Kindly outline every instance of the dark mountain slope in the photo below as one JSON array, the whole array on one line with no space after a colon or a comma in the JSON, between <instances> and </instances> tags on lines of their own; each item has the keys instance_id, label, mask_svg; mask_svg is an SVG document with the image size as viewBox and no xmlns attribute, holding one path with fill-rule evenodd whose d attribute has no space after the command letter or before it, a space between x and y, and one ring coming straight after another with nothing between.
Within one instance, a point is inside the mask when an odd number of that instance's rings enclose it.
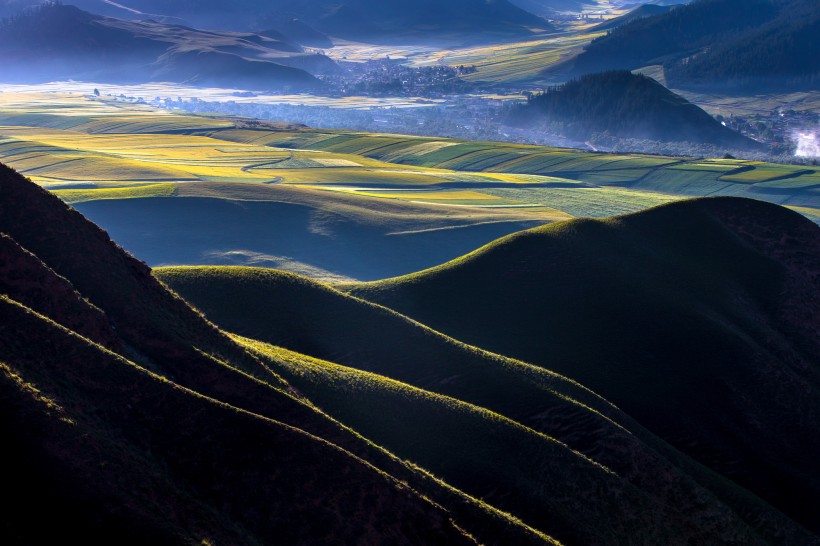
<instances>
[{"instance_id":1,"label":"dark mountain slope","mask_svg":"<svg viewBox=\"0 0 820 546\"><path fill-rule=\"evenodd\" d=\"M335 63L322 55L306 55L300 46L252 34L208 32L150 21L142 22L127 21L94 15L72 6L45 4L0 22L0 54L4 67L3 80L29 82L50 81L65 78L124 83L151 81L165 81L267 89L291 87L309 88L318 86L320 82L304 69L320 74L339 70Z\"/></svg>"},{"instance_id":2,"label":"dark mountain slope","mask_svg":"<svg viewBox=\"0 0 820 546\"><path fill-rule=\"evenodd\" d=\"M729 90L794 88L811 90L816 89L820 83L820 55L816 55L820 47L820 7L816 2L810 0L790 3L775 20L733 39L724 41L711 47L703 54L667 66L666 75L670 85L689 88L712 88L718 86Z\"/></svg>"},{"instance_id":3,"label":"dark mountain slope","mask_svg":"<svg viewBox=\"0 0 820 546\"><path fill-rule=\"evenodd\" d=\"M676 6L659 5L655 4L642 4L625 14L606 21L600 24L593 26L588 30L597 31L610 30L623 25L632 21L644 18L663 14L668 12Z\"/></svg>"},{"instance_id":4,"label":"dark mountain slope","mask_svg":"<svg viewBox=\"0 0 820 546\"><path fill-rule=\"evenodd\" d=\"M263 36L280 36L287 41L312 47L325 48L333 47L333 41L326 35L316 30L309 25L298 19L292 18L280 18L272 17L269 29L258 33Z\"/></svg>"},{"instance_id":5,"label":"dark mountain slope","mask_svg":"<svg viewBox=\"0 0 820 546\"><path fill-rule=\"evenodd\" d=\"M772 542L808 540L799 533L786 539L793 525L763 503L679 454L610 404L588 390L553 373L465 346L388 310L348 296L303 277L266 269L227 267L188 267L159 269L157 275L225 329L321 358L384 376L490 410L562 442L612 470L663 505L673 505L696 521L723 520L717 505L700 503L706 488ZM370 399L379 395L369 391L374 382L335 367L328 371L317 365L311 374L291 369L276 369L335 415L363 432L380 420L390 422L373 433L398 453L413 458L424 441L410 434L414 412L410 408L395 409L405 403L406 395L386 404L376 419ZM453 471L446 466L446 460L462 472L473 463L463 461L448 447L424 465L449 480ZM507 490L483 481L463 486L475 495L486 487L495 487L492 498ZM437 444L454 433L436 434L428 424L422 428ZM534 471L537 456L524 466ZM333 389L346 393L351 388L357 396L341 395ZM519 445L512 435L504 443ZM327 381L315 379L320 374L331 376ZM523 517L527 510L509 509ZM517 457L517 447L507 457ZM507 492L505 502L516 495ZM470 452L484 449L474 445ZM562 485L550 486L556 492ZM711 540L718 540L714 529Z\"/></svg>"},{"instance_id":6,"label":"dark mountain slope","mask_svg":"<svg viewBox=\"0 0 820 546\"><path fill-rule=\"evenodd\" d=\"M557 11L582 11L584 6L584 0L511 0L511 3L525 10L540 16L548 16Z\"/></svg>"},{"instance_id":7,"label":"dark mountain slope","mask_svg":"<svg viewBox=\"0 0 820 546\"><path fill-rule=\"evenodd\" d=\"M247 31L280 26L270 23L297 19L312 28L326 34L348 39L363 40L392 41L410 38L442 39L451 34L475 40L478 36L500 34L510 36L529 34L532 27L547 29L552 28L545 20L525 11L505 0L486 1L482 0L411 0L403 2L372 2L365 0L346 0L341 2L328 0L305 0L298 2L283 0L236 0L229 3L218 0L127 0L114 4L98 0L73 0L73 4L92 12L122 18L137 19L156 18L160 16L177 18L197 27ZM36 2L23 0L22 4L31 4Z\"/></svg>"},{"instance_id":8,"label":"dark mountain slope","mask_svg":"<svg viewBox=\"0 0 820 546\"><path fill-rule=\"evenodd\" d=\"M483 542L544 543L545 537L405 463L324 414L269 367L211 325L154 279L147 267L124 253L99 229L51 195L4 167L0 177L0 232L14 236L1 246L2 290L51 315L48 319L3 296L6 314L0 321L0 358L15 386L0 403L0 413L11 432L10 445L23 447L4 451L4 460L26 461L37 485L12 516L0 518L0 527L25 543L41 531L31 518L43 517L43 505L35 512L32 494L48 490L54 503L64 502L77 507L65 517L92 526L93 543L101 543L107 532L122 533L137 525L134 541L155 537L168 544L200 539L190 533L211 532L223 543L272 543L274 534L287 537L289 543L317 543L327 536L349 537L342 542L461 542L463 528ZM404 508L422 515L411 530L389 523L392 516L379 517L370 502L395 504L397 518ZM43 403L71 407L68 415L41 415L42 410L21 401L26 393ZM88 323L87 340L51 321ZM92 341L104 342L113 331L119 355L106 351ZM101 480L88 479L98 467L111 468L111 477ZM439 509L418 497L420 492L444 506ZM389 485L368 491L367 481L384 482ZM301 479L339 474L300 486ZM278 503L285 503L283 520L275 517ZM36 419L39 428L13 425ZM287 462L303 459L314 462L293 466ZM384 471L408 484L400 487ZM217 466L227 471L221 484ZM22 274L35 287L19 283ZM281 458L272 472L274 452ZM321 455L325 448L341 455ZM254 446L241 447L250 437ZM317 519L308 513L316 507Z\"/></svg>"},{"instance_id":9,"label":"dark mountain slope","mask_svg":"<svg viewBox=\"0 0 820 546\"><path fill-rule=\"evenodd\" d=\"M320 542L473 543L449 523L446 513L410 493L398 483L331 444L280 423L242 411L182 389L91 344L4 297L0 301L0 341L3 347L0 387L0 428L10 449L4 449L4 459L18 463L25 479L7 483L6 494L14 494L15 502L3 515L4 544L81 539L83 543L180 543L184 542L313 544ZM47 526L35 524L35 513L50 520Z\"/></svg>"},{"instance_id":10,"label":"dark mountain slope","mask_svg":"<svg viewBox=\"0 0 820 546\"><path fill-rule=\"evenodd\" d=\"M578 57L555 69L577 75L611 69L634 69L653 64L664 64L669 84L676 88L701 87L749 92L758 89L812 88L820 72L820 62L814 53L820 46L817 29L820 19L815 0L699 0L661 15L639 19L613 29L610 33L593 41Z\"/></svg>"},{"instance_id":11,"label":"dark mountain slope","mask_svg":"<svg viewBox=\"0 0 820 546\"><path fill-rule=\"evenodd\" d=\"M760 519L778 522L777 514L752 503L754 513L732 509L676 472L605 418L562 396L550 396L549 404L570 423L590 422L589 435L605 429L602 443L615 445L608 457L615 461L624 448L650 461L640 469L658 469L654 479L639 479L606 469L551 438L479 407L276 348L246 348L215 328L157 282L146 267L125 254L99 230L54 197L6 169L0 179L0 231L10 234L19 245L7 245L3 263L23 263L18 269L40 269L36 276L68 302L52 311L55 319L66 320L68 308L78 305L75 290L100 310L123 345L122 354L113 354L6 297L0 327L0 358L9 372L0 410L13 447L3 456L27 463L52 506L62 500L71 505L78 524L92 524L94 543L134 528L133 539L172 542L208 539L229 543L318 543L336 536L341 543L459 543L466 539L460 528L483 543L538 544L550 539L492 507L503 507L542 531L554 532L574 543L608 543L626 535L642 544L700 542L756 544L782 536L792 543L810 541L788 522L760 526ZM12 519L2 518L2 526L26 542L46 528L33 527L33 501L19 489L14 492L26 499ZM559 384L613 412L610 405L581 388L557 379ZM414 464L433 470L459 489L432 478ZM487 499L488 505L469 500L460 489ZM356 433L396 451L399 459ZM357 429L343 427L316 406ZM39 260L20 260L24 248ZM80 311L101 320L93 308ZM654 480L660 485L657 492L646 485ZM32 301L30 291L15 290Z\"/></svg>"},{"instance_id":12,"label":"dark mountain slope","mask_svg":"<svg viewBox=\"0 0 820 546\"><path fill-rule=\"evenodd\" d=\"M103 312L83 298L68 281L52 271L35 256L21 248L17 243L6 235L0 233L0 292L40 314L50 317L59 323L87 338L92 340L109 349L119 352L123 349L117 335Z\"/></svg>"},{"instance_id":13,"label":"dark mountain slope","mask_svg":"<svg viewBox=\"0 0 820 546\"><path fill-rule=\"evenodd\" d=\"M714 543L762 543L761 539L708 493L698 488L685 492L686 487L677 488L679 504L665 504L648 491L638 489L611 470L571 452L562 444L510 420L454 399L435 395L356 370L300 358L291 362L283 350L273 350L280 364L275 368L324 409L402 457L412 460L466 492L514 514L527 524L549 533L563 542L573 544L615 543L627 536L631 542L646 544L685 544L706 536ZM589 411L574 423L593 427L592 420L609 431L614 427L603 420L590 419ZM702 519L680 509L681 504L695 506ZM690 503L699 495L702 502L699 506ZM254 344L264 353L268 348ZM790 532L788 523L780 529Z\"/></svg>"},{"instance_id":14,"label":"dark mountain slope","mask_svg":"<svg viewBox=\"0 0 820 546\"><path fill-rule=\"evenodd\" d=\"M525 105L521 105L510 113L509 122L515 125L534 127L543 124L572 138L585 142L597 133L607 133L613 136L661 141L707 143L716 146L741 149L762 149L762 145L722 125L700 108L649 77L624 71L613 71L584 76L541 94L532 96Z\"/></svg>"},{"instance_id":15,"label":"dark mountain slope","mask_svg":"<svg viewBox=\"0 0 820 546\"><path fill-rule=\"evenodd\" d=\"M820 503L819 440L814 432L820 421L820 324L820 233L817 226L784 208L749 200L718 198L683 202L606 221L578 220L560 223L508 237L462 259L416 275L354 287L352 293L391 307L457 339L543 366L587 384L670 443L763 497L781 510L816 530L815 514Z\"/></svg>"}]
</instances>

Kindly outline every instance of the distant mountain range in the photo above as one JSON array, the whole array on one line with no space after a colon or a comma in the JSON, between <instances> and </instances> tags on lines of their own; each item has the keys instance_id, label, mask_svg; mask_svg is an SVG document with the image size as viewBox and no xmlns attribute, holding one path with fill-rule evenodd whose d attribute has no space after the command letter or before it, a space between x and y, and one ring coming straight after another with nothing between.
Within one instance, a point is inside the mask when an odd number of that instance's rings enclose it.
<instances>
[{"instance_id":1,"label":"distant mountain range","mask_svg":"<svg viewBox=\"0 0 820 546\"><path fill-rule=\"evenodd\" d=\"M652 140L666 142L684 142L703 143L731 149L763 149L762 145L722 125L701 109L649 77L625 71L613 71L587 75L541 94L531 97L527 103L513 110L509 118L511 124L526 127L544 126L582 142L587 140L597 133L605 133L615 137Z\"/></svg>"},{"instance_id":2,"label":"distant mountain range","mask_svg":"<svg viewBox=\"0 0 820 546\"><path fill-rule=\"evenodd\" d=\"M205 31L153 21L130 21L92 14L69 5L45 4L22 12L0 23L0 60L3 66L2 80L9 82L34 82L67 79L122 83L141 83L147 81L164 81L189 84L252 89L300 89L317 88L321 85L314 75L335 73L340 70L333 61L322 55L306 53L302 46L270 31L264 35L250 33Z\"/></svg>"},{"instance_id":3,"label":"distant mountain range","mask_svg":"<svg viewBox=\"0 0 820 546\"><path fill-rule=\"evenodd\" d=\"M161 278L206 312L210 322L76 211L6 167L0 168L0 429L5 444L0 461L19 478L6 482L4 493L14 500L0 514L0 536L7 545L80 541L84 544L322 544L527 545L584 544L818 544L817 538L781 512L808 519L816 513L818 404L816 371L817 225L781 207L739 199L692 201L607 221L573 220L520 234L440 268L407 279L346 287L360 296L388 303L466 338L487 334L483 341L583 377L646 420L651 430L591 390L554 372L463 344L395 312L294 275L247 268L187 268L162 271ZM770 503L736 484L747 484Z\"/></svg>"},{"instance_id":4,"label":"distant mountain range","mask_svg":"<svg viewBox=\"0 0 820 546\"><path fill-rule=\"evenodd\" d=\"M550 70L554 73L566 72L576 75L612 69L634 69L650 65L663 64L670 87L738 91L801 89L814 89L820 79L820 56L816 54L820 47L820 11L815 0L698 0L690 4L660 15L638 19L613 29L609 34L593 41L578 57Z\"/></svg>"},{"instance_id":5,"label":"distant mountain range","mask_svg":"<svg viewBox=\"0 0 820 546\"><path fill-rule=\"evenodd\" d=\"M401 2L371 2L367 0L306 0L295 2L288 0L236 0L229 2L214 0L123 0L119 3L102 0L73 0L71 3L91 12L115 17L179 21L191 26L224 30L255 31L271 28L279 30L295 19L315 31L346 39L400 41L409 37L444 40L454 36L478 41L500 36L527 35L533 28L550 29L550 25L544 20L504 0L408 0ZM35 4L35 0L6 0L6 12L12 12L21 6Z\"/></svg>"}]
</instances>

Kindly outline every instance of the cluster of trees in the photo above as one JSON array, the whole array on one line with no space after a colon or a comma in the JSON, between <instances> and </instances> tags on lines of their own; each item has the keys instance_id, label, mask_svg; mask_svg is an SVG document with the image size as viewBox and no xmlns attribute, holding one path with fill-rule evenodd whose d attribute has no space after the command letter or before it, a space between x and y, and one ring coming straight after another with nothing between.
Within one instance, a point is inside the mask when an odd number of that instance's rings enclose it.
<instances>
[{"instance_id":1,"label":"cluster of trees","mask_svg":"<svg viewBox=\"0 0 820 546\"><path fill-rule=\"evenodd\" d=\"M559 123L563 133L585 142L594 133L605 133L618 137L646 139L671 142L692 142L743 149L755 149L756 143L724 127L705 112L682 97L673 93L651 78L626 71L611 71L588 75L530 97L527 103L512 110L508 119L513 125L526 126L549 124L554 128Z\"/></svg>"},{"instance_id":2,"label":"cluster of trees","mask_svg":"<svg viewBox=\"0 0 820 546\"><path fill-rule=\"evenodd\" d=\"M720 42L704 54L685 61L667 63L666 74L670 84L691 87L714 87L716 81L724 88L755 88L760 90L795 89L816 89L820 83L820 7L816 0L805 1L801 0L789 4L776 19L760 27L740 34L731 40Z\"/></svg>"}]
</instances>

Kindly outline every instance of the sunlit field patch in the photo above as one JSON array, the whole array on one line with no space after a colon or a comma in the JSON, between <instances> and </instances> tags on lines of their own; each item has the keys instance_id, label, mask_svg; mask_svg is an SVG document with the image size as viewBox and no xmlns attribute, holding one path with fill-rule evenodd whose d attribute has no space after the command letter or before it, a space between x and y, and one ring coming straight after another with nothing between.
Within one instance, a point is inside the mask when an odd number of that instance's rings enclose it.
<instances>
[{"instance_id":1,"label":"sunlit field patch","mask_svg":"<svg viewBox=\"0 0 820 546\"><path fill-rule=\"evenodd\" d=\"M143 195L172 197L179 194L164 183L277 184L329 189L362 199L433 203L438 206L498 208L542 206L576 216L598 216L628 212L687 196L718 195L746 196L794 206L808 217L820 204L816 189L820 183L818 168L760 163L730 159L701 159L588 152L573 149L425 137L310 129L284 124L247 128L226 120L173 114L138 104L116 103L71 94L0 93L0 160L47 187L58 189L65 200L123 199ZM64 188L61 184L87 184L91 186ZM123 189L130 184L136 187L132 193Z\"/></svg>"},{"instance_id":2,"label":"sunlit field patch","mask_svg":"<svg viewBox=\"0 0 820 546\"><path fill-rule=\"evenodd\" d=\"M53 193L65 201L72 204L94 200L123 199L154 197L168 197L173 195L175 191L176 185L172 183L161 183L157 184L138 185L116 188L101 188L79 189L52 190Z\"/></svg>"}]
</instances>

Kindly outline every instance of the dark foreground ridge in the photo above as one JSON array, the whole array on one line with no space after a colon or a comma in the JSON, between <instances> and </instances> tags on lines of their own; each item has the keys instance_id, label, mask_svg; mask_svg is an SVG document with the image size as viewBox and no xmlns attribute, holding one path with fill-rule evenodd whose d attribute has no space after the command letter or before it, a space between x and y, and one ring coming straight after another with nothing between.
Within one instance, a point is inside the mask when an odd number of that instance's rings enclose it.
<instances>
[{"instance_id":1,"label":"dark foreground ridge","mask_svg":"<svg viewBox=\"0 0 820 546\"><path fill-rule=\"evenodd\" d=\"M554 537L569 545L628 541L638 544L811 544L814 537L760 499L680 453L595 393L554 373L463 345L393 312L296 277L254 270L234 289L229 275L202 273L245 299L258 330L250 331L214 312L220 326L288 347L296 344L264 326L302 320L303 330L333 342L324 348L302 339L298 348L339 365L273 345L225 334L158 281L150 269L121 250L98 228L53 196L5 167L0 175L0 355L0 432L4 439L3 463L22 477L6 488L15 503L0 516L3 543L26 544L81 538L84 543L359 544L551 544ZM350 329L357 323L371 332L368 345ZM338 310L337 333L327 316ZM173 284L176 269L162 277ZM268 303L265 315L253 302Z\"/></svg>"},{"instance_id":2,"label":"dark foreground ridge","mask_svg":"<svg viewBox=\"0 0 820 546\"><path fill-rule=\"evenodd\" d=\"M776 205L740 198L708 198L675 203L631 215L603 220L579 219L539 228L504 238L461 259L415 275L352 287L351 293L399 311L457 339L543 366L579 381L595 390L680 450L753 491L789 515L818 531L816 515L820 509L820 441L815 433L820 423L820 228L798 214Z\"/></svg>"}]
</instances>

